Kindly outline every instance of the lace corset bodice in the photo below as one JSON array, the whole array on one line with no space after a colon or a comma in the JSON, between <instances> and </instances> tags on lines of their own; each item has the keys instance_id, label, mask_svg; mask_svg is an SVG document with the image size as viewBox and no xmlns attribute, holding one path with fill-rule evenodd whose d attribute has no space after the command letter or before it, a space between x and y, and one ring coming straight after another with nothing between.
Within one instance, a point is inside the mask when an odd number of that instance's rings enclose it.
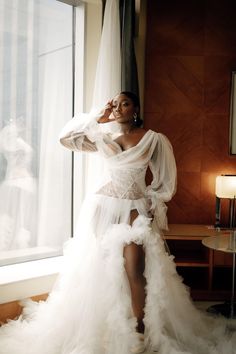
<instances>
[{"instance_id":1,"label":"lace corset bodice","mask_svg":"<svg viewBox=\"0 0 236 354\"><path fill-rule=\"evenodd\" d=\"M121 168L113 168L109 169L110 177L111 181L107 183L101 188L97 192L97 194L101 194L117 198L135 200L144 197L144 194L146 186L145 182L145 178L147 167L140 168L127 169Z\"/></svg>"}]
</instances>

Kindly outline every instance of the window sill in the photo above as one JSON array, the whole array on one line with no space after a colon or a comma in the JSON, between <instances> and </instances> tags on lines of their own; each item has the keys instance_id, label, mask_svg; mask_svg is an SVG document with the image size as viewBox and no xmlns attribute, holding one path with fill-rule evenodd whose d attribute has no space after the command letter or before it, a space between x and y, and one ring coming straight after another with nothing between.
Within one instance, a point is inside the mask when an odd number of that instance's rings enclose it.
<instances>
[{"instance_id":1,"label":"window sill","mask_svg":"<svg viewBox=\"0 0 236 354\"><path fill-rule=\"evenodd\" d=\"M24 299L33 296L39 295L50 292L56 279L59 272L62 266L63 256L58 256L39 260L4 266L0 267L0 304Z\"/></svg>"}]
</instances>

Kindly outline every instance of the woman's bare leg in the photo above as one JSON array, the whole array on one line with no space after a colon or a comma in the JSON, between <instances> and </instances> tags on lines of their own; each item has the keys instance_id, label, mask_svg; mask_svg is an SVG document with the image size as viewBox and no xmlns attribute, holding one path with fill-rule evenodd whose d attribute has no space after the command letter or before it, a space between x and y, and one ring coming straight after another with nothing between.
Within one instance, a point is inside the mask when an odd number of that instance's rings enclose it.
<instances>
[{"instance_id":1,"label":"woman's bare leg","mask_svg":"<svg viewBox=\"0 0 236 354\"><path fill-rule=\"evenodd\" d=\"M146 298L145 290L146 280L143 274L145 269L145 253L142 245L138 245L134 243L132 243L124 247L125 268L130 286L131 292L131 296L133 311L138 323L137 327L137 331L144 334L144 325L143 320L144 316L145 296ZM138 215L137 211L133 210L131 213L131 224Z\"/></svg>"}]
</instances>

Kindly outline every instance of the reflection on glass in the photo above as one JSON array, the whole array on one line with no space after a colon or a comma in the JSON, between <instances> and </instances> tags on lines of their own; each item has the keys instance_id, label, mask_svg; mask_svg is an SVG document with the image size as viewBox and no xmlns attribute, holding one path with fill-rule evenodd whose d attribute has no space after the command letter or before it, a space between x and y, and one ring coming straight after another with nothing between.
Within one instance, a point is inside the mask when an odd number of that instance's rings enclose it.
<instances>
[{"instance_id":1,"label":"reflection on glass","mask_svg":"<svg viewBox=\"0 0 236 354\"><path fill-rule=\"evenodd\" d=\"M0 0L0 42L1 46L0 59L0 193L0 265L15 262L55 255L61 252L62 244L70 237L71 203L70 189L71 173L71 164L70 153L65 152L58 142L58 136L61 129L72 116L72 7L55 0L30 0L26 1L16 0Z\"/></svg>"},{"instance_id":2,"label":"reflection on glass","mask_svg":"<svg viewBox=\"0 0 236 354\"><path fill-rule=\"evenodd\" d=\"M0 251L12 249L25 248L36 244L35 236L36 218L36 187L35 180L32 175L31 166L33 151L30 145L25 142L20 135L19 119L18 122L9 122L0 132L0 151L6 161L6 167L4 179L0 185Z\"/></svg>"}]
</instances>

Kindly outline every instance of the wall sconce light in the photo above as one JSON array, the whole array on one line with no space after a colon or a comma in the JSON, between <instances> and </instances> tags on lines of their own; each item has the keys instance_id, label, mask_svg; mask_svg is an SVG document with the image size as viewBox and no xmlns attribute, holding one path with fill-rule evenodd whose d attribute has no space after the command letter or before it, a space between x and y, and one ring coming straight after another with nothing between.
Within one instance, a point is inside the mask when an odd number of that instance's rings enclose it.
<instances>
[{"instance_id":1,"label":"wall sconce light","mask_svg":"<svg viewBox=\"0 0 236 354\"><path fill-rule=\"evenodd\" d=\"M230 228L234 228L235 224L235 209L236 187L236 175L222 175L216 177L216 185L215 189L216 199L216 218L215 227L220 227L221 225L220 221L221 207L221 199L224 198L229 199L229 223L228 227Z\"/></svg>"}]
</instances>

